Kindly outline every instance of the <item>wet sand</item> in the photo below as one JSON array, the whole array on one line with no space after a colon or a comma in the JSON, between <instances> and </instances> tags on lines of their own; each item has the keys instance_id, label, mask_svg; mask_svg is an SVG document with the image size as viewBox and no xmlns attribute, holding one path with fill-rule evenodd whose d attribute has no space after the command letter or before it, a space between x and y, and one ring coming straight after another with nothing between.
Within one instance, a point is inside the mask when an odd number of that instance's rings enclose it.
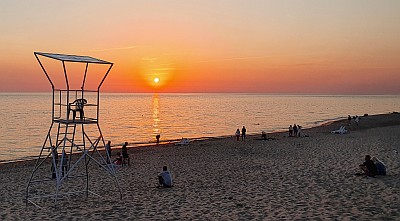
<instances>
[{"instance_id":1,"label":"wet sand","mask_svg":"<svg viewBox=\"0 0 400 221\"><path fill-rule=\"evenodd\" d=\"M400 220L400 114L386 114L363 117L358 125L348 125L347 119L302 131L309 137L288 137L286 132L270 134L267 141L260 140L261 135L248 136L245 141L237 141L232 137L195 141L186 146L177 146L170 144L129 149L132 165L118 169L117 175L119 183L123 190L123 200L119 200L119 192L110 176L94 164L89 167L90 174L89 181L90 190L99 195L90 194L87 199L84 194L60 198L56 210L53 206L53 200L41 201L42 210L30 204L26 206L24 201L27 183L35 162L29 161L0 165L1 171L0 220L44 220L48 219L71 220L211 220ZM388 175L369 178L354 175L358 170L358 165L363 162L365 154L378 157L388 166ZM160 189L156 188L158 174L164 165L168 166L173 175L174 187L169 189ZM69 179L65 185L70 189L85 189L79 179ZM330 134L331 130L337 129L342 125L346 126L348 134ZM55 183L47 182L41 186L52 188Z\"/></svg>"}]
</instances>

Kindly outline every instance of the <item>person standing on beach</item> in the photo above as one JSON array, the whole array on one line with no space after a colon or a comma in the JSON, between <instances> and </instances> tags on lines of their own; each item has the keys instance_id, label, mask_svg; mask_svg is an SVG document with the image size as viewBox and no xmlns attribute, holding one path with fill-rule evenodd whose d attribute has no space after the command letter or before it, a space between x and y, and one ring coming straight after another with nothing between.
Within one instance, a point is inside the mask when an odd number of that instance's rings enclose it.
<instances>
[{"instance_id":1,"label":"person standing on beach","mask_svg":"<svg viewBox=\"0 0 400 221\"><path fill-rule=\"evenodd\" d=\"M172 182L172 177L170 171L169 172L166 165L165 167L164 165L163 170L158 176L159 184L160 187L164 187L168 188L172 187L173 183Z\"/></svg>"},{"instance_id":2,"label":"person standing on beach","mask_svg":"<svg viewBox=\"0 0 400 221\"><path fill-rule=\"evenodd\" d=\"M123 145L121 150L122 154L123 164L127 163L129 167L130 164L129 155L127 151L127 148L128 142L125 142L124 145Z\"/></svg>"},{"instance_id":3,"label":"person standing on beach","mask_svg":"<svg viewBox=\"0 0 400 221\"><path fill-rule=\"evenodd\" d=\"M236 131L236 133L235 133L237 141L239 141L240 136L240 132L239 127Z\"/></svg>"},{"instance_id":4,"label":"person standing on beach","mask_svg":"<svg viewBox=\"0 0 400 221\"><path fill-rule=\"evenodd\" d=\"M65 150L62 150L61 160L62 166L62 176L64 176L68 170L67 171L68 167L68 158L66 154Z\"/></svg>"},{"instance_id":5,"label":"person standing on beach","mask_svg":"<svg viewBox=\"0 0 400 221\"><path fill-rule=\"evenodd\" d=\"M242 141L244 141L246 136L246 129L244 125L242 128Z\"/></svg>"},{"instance_id":6,"label":"person standing on beach","mask_svg":"<svg viewBox=\"0 0 400 221\"><path fill-rule=\"evenodd\" d=\"M298 129L297 134L298 132L298 137L302 137L303 136L302 133L302 128L299 124L298 126Z\"/></svg>"},{"instance_id":7,"label":"person standing on beach","mask_svg":"<svg viewBox=\"0 0 400 221\"><path fill-rule=\"evenodd\" d=\"M289 137L292 137L293 135L293 128L291 124L289 127Z\"/></svg>"},{"instance_id":8,"label":"person standing on beach","mask_svg":"<svg viewBox=\"0 0 400 221\"><path fill-rule=\"evenodd\" d=\"M56 170L58 163L58 154L57 149L53 144L52 149L52 154L53 160L51 166L52 175L52 179L55 179L56 177Z\"/></svg>"},{"instance_id":9,"label":"person standing on beach","mask_svg":"<svg viewBox=\"0 0 400 221\"><path fill-rule=\"evenodd\" d=\"M108 164L112 161L110 160L111 158L111 141L108 141L106 145L105 146L107 157L107 162Z\"/></svg>"},{"instance_id":10,"label":"person standing on beach","mask_svg":"<svg viewBox=\"0 0 400 221\"><path fill-rule=\"evenodd\" d=\"M294 136L297 137L298 133L298 128L296 124L294 124L293 129Z\"/></svg>"},{"instance_id":11,"label":"person standing on beach","mask_svg":"<svg viewBox=\"0 0 400 221\"><path fill-rule=\"evenodd\" d=\"M351 125L351 119L352 119L350 115L348 115L348 124Z\"/></svg>"}]
</instances>

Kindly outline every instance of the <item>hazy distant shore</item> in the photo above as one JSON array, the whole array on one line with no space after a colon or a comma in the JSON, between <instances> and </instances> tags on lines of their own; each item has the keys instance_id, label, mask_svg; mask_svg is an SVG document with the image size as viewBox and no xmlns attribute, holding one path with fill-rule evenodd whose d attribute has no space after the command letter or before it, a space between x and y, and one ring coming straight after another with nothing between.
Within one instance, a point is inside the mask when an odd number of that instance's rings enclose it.
<instances>
[{"instance_id":1,"label":"hazy distant shore","mask_svg":"<svg viewBox=\"0 0 400 221\"><path fill-rule=\"evenodd\" d=\"M248 136L246 141L237 141L231 137L195 141L186 146L177 146L170 144L129 149L132 166L121 168L118 172L118 179L123 190L123 203L118 200L118 192L109 175L95 166L90 166L90 190L102 196L90 195L88 199L83 196L73 196L59 200L59 212L55 211L50 207L52 200L40 202L45 209L37 209L32 205L26 207L24 201L26 186L35 161L26 161L0 165L1 174L0 219L28 219L35 220L58 219L87 219L91 220L106 219L161 220L168 218L186 220L194 219L205 220L305 220L397 220L400 215L400 147L400 114L385 114L363 117L358 126L354 124L348 125L347 119L337 121L321 126L305 130L306 137L288 137L287 132L283 132L268 134L269 141L260 140L261 134ZM365 153L379 158L388 166L388 175L383 177L369 178L354 176L358 166L363 160ZM170 189L155 189L157 175L163 165L167 165L173 173L174 187ZM343 125L347 126L348 134L332 134L329 132ZM67 182L78 182L73 179ZM50 182L42 185L52 185Z\"/></svg>"}]
</instances>

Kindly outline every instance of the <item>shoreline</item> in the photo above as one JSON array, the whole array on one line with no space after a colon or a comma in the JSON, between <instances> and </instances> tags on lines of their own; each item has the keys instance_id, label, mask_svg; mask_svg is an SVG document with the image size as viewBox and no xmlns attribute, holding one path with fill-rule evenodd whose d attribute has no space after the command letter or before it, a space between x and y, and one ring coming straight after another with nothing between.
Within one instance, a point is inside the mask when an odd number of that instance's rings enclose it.
<instances>
[{"instance_id":1,"label":"shoreline","mask_svg":"<svg viewBox=\"0 0 400 221\"><path fill-rule=\"evenodd\" d=\"M348 127L347 118L341 117L340 119L334 120L323 120L318 126L308 128L304 128L301 130L305 133L309 131L318 131L325 130L329 132L338 128L343 125ZM161 148L167 146L174 146L175 143L180 141L182 139L174 139L162 141L158 144L154 143L144 142L133 143L128 145L128 150L132 149L136 149ZM209 136L190 138L188 138L191 142L215 140L233 138L235 135L220 135L222 136L207 137ZM36 161L38 156L29 156L31 157L22 158L15 160L4 161L0 161L0 166L10 164L15 164L27 162ZM364 129L386 126L400 125L400 121L390 121L386 120L378 125L374 125L373 127L364 127L362 121L357 128L352 128L357 130ZM400 115L398 112L390 112L392 113L379 114L364 116L360 117L363 119L383 118L394 115ZM281 130L279 131L267 132L267 136L276 138L279 135L287 133L287 130ZM259 133L250 133L246 135L249 138L253 139L257 137L257 136L261 136L261 132ZM119 145L112 146L112 150L120 150L123 143ZM105 147L99 146L100 150L99 151L103 152Z\"/></svg>"},{"instance_id":2,"label":"shoreline","mask_svg":"<svg viewBox=\"0 0 400 221\"><path fill-rule=\"evenodd\" d=\"M313 127L305 128L303 126L302 132L317 130L321 128L327 128L331 130L335 129L330 127L333 125L338 125L347 124L347 117L341 117L334 120L320 120L320 124ZM170 140L161 140L159 144L156 144L156 142L141 142L129 143L128 149L137 148L142 148L161 147L169 145L174 145L174 143L178 142L182 139L174 139ZM207 140L222 139L231 138L235 135L222 135L220 136L209 136L188 138L191 142ZM8 164L13 163L18 163L28 161L36 161L38 156L29 156L13 160L6 160L0 161L0 165ZM392 113L377 114L365 116L361 116L361 118L384 117L388 115L399 114L398 112L390 112ZM287 133L287 130L275 130L277 131L267 132L267 136L271 136L273 137L277 134L282 134ZM260 133L251 133L247 134L248 137L252 137L261 136L261 130ZM123 143L113 146L111 146L113 150L121 149ZM390 124L392 123L387 122L383 125L389 126L396 125L396 123ZM104 151L104 147L99 145L100 151ZM361 125L358 129L364 129ZM400 124L400 121L397 123Z\"/></svg>"}]
</instances>

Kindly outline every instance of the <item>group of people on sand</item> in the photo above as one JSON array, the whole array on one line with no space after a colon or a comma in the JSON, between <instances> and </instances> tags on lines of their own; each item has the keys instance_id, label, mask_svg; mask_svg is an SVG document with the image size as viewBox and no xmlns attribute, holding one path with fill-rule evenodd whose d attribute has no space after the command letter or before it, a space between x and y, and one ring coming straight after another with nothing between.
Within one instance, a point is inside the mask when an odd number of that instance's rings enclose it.
<instances>
[{"instance_id":1,"label":"group of people on sand","mask_svg":"<svg viewBox=\"0 0 400 221\"><path fill-rule=\"evenodd\" d=\"M294 124L293 127L291 124L289 127L289 137L303 137L304 135L302 131L302 127L299 125Z\"/></svg>"},{"instance_id":2,"label":"group of people on sand","mask_svg":"<svg viewBox=\"0 0 400 221\"><path fill-rule=\"evenodd\" d=\"M117 152L117 157L111 162L112 151L111 150L111 141L108 141L106 145L105 146L107 157L107 163L111 163L114 165L122 166L126 164L129 166L130 165L130 161L127 147L129 142L125 142L121 148L121 152ZM164 166L162 172L158 174L158 187L164 187L168 188L172 187L172 177L170 172L167 167L168 166Z\"/></svg>"},{"instance_id":3,"label":"group of people on sand","mask_svg":"<svg viewBox=\"0 0 400 221\"><path fill-rule=\"evenodd\" d=\"M236 139L238 141L240 140L240 136L242 137L242 141L244 141L246 136L246 131L247 131L245 127L246 126L243 126L241 132L240 132L239 128L237 129L235 133Z\"/></svg>"},{"instance_id":4,"label":"group of people on sand","mask_svg":"<svg viewBox=\"0 0 400 221\"><path fill-rule=\"evenodd\" d=\"M125 165L125 164L129 166L130 164L130 160L127 147L128 146L128 142L125 142L121 148L121 152L117 152L117 156L112 162L111 159L112 155L111 146L111 141L108 141L106 145L105 146L107 156L107 160L106 160L108 164L112 163L112 164L120 166L121 164L121 166Z\"/></svg>"},{"instance_id":5,"label":"group of people on sand","mask_svg":"<svg viewBox=\"0 0 400 221\"><path fill-rule=\"evenodd\" d=\"M374 177L377 175L386 175L386 167L384 163L377 158L375 157L370 158L372 157L370 155L366 155L365 158L365 162L359 165L359 168L364 172L362 173L356 173L356 175L366 175L370 177Z\"/></svg>"}]
</instances>

